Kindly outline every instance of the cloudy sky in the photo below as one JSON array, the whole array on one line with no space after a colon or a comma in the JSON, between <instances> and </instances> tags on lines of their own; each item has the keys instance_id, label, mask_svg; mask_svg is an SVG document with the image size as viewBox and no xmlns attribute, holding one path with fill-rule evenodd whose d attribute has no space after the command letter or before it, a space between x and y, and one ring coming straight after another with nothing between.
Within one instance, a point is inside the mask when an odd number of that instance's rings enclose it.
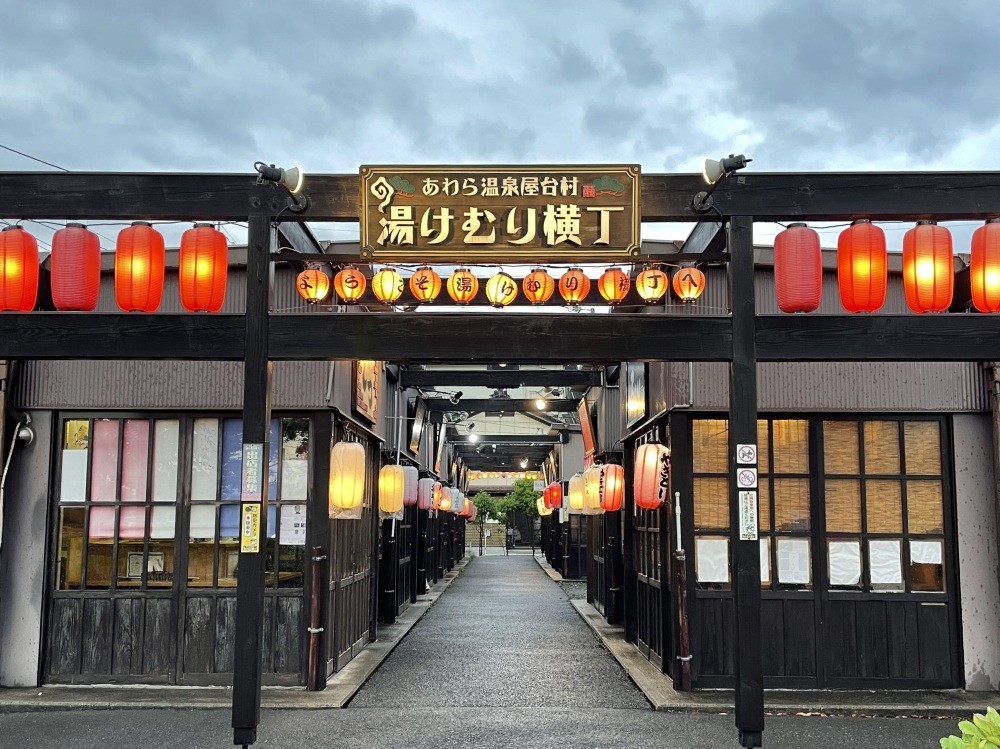
<instances>
[{"instance_id":1,"label":"cloudy sky","mask_svg":"<svg viewBox=\"0 0 1000 749\"><path fill-rule=\"evenodd\" d=\"M645 172L696 171L704 157L746 152L755 170L999 169L1000 97L996 95L1000 50L994 22L996 0L856 0L706 0L387 1L298 0L294 3L206 0L47 0L30 3L0 0L0 143L70 170L250 171L255 160L302 165L307 172L355 172L361 163L640 163ZM48 168L0 148L0 171ZM684 238L684 227L656 227L655 235ZM333 229L317 232L338 239Z\"/></svg>"}]
</instances>

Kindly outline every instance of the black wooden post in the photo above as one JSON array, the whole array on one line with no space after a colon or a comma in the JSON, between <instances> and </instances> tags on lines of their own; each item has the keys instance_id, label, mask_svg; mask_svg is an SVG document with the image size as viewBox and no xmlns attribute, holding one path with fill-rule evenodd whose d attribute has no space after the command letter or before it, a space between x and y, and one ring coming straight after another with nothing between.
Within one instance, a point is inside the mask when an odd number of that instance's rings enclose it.
<instances>
[{"instance_id":1,"label":"black wooden post","mask_svg":"<svg viewBox=\"0 0 1000 749\"><path fill-rule=\"evenodd\" d=\"M759 543L757 539L757 480L749 481L750 474L756 474L757 462L738 461L737 445L757 445L757 405L754 268L752 235L753 218L738 215L730 220L728 232L730 297L732 310L733 356L730 366L729 461L730 471L730 536L733 549L732 558L734 602L735 690L735 720L742 747L760 747L764 723L762 658L760 624L761 605ZM752 534L741 533L741 517L746 525L752 524Z\"/></svg>"},{"instance_id":2,"label":"black wooden post","mask_svg":"<svg viewBox=\"0 0 1000 749\"><path fill-rule=\"evenodd\" d=\"M241 496L241 550L239 554L235 634L232 726L234 730L234 744L245 746L255 743L260 716L263 623L268 493L269 431L272 364L268 361L268 314L271 291L271 229L269 217L263 213L249 216L245 332L243 411L243 447L244 473Z\"/></svg>"}]
</instances>

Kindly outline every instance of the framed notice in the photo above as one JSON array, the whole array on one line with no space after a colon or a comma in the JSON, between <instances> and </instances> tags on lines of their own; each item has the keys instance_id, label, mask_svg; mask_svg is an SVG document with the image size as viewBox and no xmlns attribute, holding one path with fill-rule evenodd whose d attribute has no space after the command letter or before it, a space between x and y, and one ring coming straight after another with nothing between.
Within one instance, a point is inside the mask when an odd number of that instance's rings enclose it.
<instances>
[{"instance_id":1,"label":"framed notice","mask_svg":"<svg viewBox=\"0 0 1000 749\"><path fill-rule=\"evenodd\" d=\"M589 406L585 397L580 400L577 406L577 411L580 423L582 437L584 445L584 454L585 458L592 456L596 450L596 444L591 420L589 412Z\"/></svg>"},{"instance_id":2,"label":"framed notice","mask_svg":"<svg viewBox=\"0 0 1000 749\"><path fill-rule=\"evenodd\" d=\"M381 389L382 365L380 361L361 360L354 362L354 372L355 388L354 407L357 412L374 423L377 419L378 413L378 403L379 393Z\"/></svg>"},{"instance_id":3,"label":"framed notice","mask_svg":"<svg viewBox=\"0 0 1000 749\"><path fill-rule=\"evenodd\" d=\"M643 362L629 362L625 365L625 398L627 426L631 427L645 418L647 414L647 391L646 387L647 371L647 364Z\"/></svg>"}]
</instances>

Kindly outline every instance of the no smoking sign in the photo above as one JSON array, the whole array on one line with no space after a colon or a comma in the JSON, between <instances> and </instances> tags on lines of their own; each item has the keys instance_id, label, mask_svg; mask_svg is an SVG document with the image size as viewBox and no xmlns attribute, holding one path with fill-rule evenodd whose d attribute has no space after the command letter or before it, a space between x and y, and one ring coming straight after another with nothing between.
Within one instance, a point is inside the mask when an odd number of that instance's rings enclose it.
<instances>
[{"instance_id":1,"label":"no smoking sign","mask_svg":"<svg viewBox=\"0 0 1000 749\"><path fill-rule=\"evenodd\" d=\"M741 489L757 488L758 478L757 468L739 468L736 473L737 486Z\"/></svg>"}]
</instances>

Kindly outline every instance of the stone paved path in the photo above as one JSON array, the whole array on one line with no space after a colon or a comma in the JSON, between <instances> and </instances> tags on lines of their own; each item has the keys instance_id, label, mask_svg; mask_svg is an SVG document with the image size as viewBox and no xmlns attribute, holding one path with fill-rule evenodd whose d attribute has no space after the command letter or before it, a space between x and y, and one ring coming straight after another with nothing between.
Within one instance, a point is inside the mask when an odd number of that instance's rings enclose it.
<instances>
[{"instance_id":1,"label":"stone paved path","mask_svg":"<svg viewBox=\"0 0 1000 749\"><path fill-rule=\"evenodd\" d=\"M488 556L474 558L432 609L425 615L350 703L351 707L413 707L414 695L432 695L432 703L439 707L579 707L649 709L648 702L567 601L562 589L545 574L530 556L513 555L508 557Z\"/></svg>"}]
</instances>

